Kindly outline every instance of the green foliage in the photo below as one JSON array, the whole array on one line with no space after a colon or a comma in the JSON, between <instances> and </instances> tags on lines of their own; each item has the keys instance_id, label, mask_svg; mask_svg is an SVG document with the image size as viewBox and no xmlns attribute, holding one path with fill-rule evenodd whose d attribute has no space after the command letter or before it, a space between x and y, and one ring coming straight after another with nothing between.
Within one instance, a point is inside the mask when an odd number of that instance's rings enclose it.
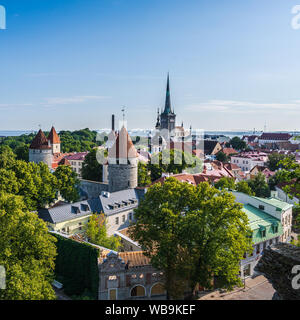
<instances>
[{"instance_id":1,"label":"green foliage","mask_svg":"<svg viewBox=\"0 0 300 320\"><path fill-rule=\"evenodd\" d=\"M79 198L77 187L79 182L74 172L68 167L59 167L54 174L51 173L47 165L43 163L36 164L32 162L29 163L21 160L8 160L14 155L6 151L1 153L0 154L0 160L5 167L0 167L0 191L22 196L26 205L29 210L36 210L43 207L47 204L51 203L57 196L58 191L69 201L75 201Z\"/></svg>"},{"instance_id":2,"label":"green foliage","mask_svg":"<svg viewBox=\"0 0 300 320\"><path fill-rule=\"evenodd\" d=\"M24 161L16 160L10 164L10 166L0 171L0 191L11 192L14 194L23 196L25 204L29 210L36 210L51 202L55 199L57 191L57 180L55 176L51 174L47 166L43 163L36 164L34 163L28 163Z\"/></svg>"},{"instance_id":3,"label":"green foliage","mask_svg":"<svg viewBox=\"0 0 300 320\"><path fill-rule=\"evenodd\" d=\"M78 130L73 132L67 131L61 131L59 132L62 148L62 152L77 152L92 151L93 148L102 144L104 142L100 142L96 141L97 133L96 131L92 131L87 128L86 129Z\"/></svg>"},{"instance_id":4,"label":"green foliage","mask_svg":"<svg viewBox=\"0 0 300 320\"><path fill-rule=\"evenodd\" d=\"M174 149L170 150L165 149L161 152L152 156L151 161L148 166L151 173L151 181L154 181L158 179L162 176L162 173L171 173L175 174L182 173L184 169L186 172L193 173L198 173L202 171L203 165L202 161L197 157L193 156L186 152L185 154L183 151Z\"/></svg>"},{"instance_id":5,"label":"green foliage","mask_svg":"<svg viewBox=\"0 0 300 320\"><path fill-rule=\"evenodd\" d=\"M261 197L265 198L270 197L270 189L266 181L266 179L264 175L260 172L254 177L254 179L248 181L248 184L252 191L257 197Z\"/></svg>"},{"instance_id":6,"label":"green foliage","mask_svg":"<svg viewBox=\"0 0 300 320\"><path fill-rule=\"evenodd\" d=\"M138 185L139 187L143 187L147 186L151 184L151 177L149 174L148 165L142 162L139 162L138 165Z\"/></svg>"},{"instance_id":7,"label":"green foliage","mask_svg":"<svg viewBox=\"0 0 300 320\"><path fill-rule=\"evenodd\" d=\"M220 151L221 152L218 152L216 156L216 160L221 161L219 162L227 163L229 160L229 158L224 152Z\"/></svg>"},{"instance_id":8,"label":"green foliage","mask_svg":"<svg viewBox=\"0 0 300 320\"><path fill-rule=\"evenodd\" d=\"M87 154L83 163L82 168L81 174L83 179L100 182L102 182L103 168L102 163L97 160L97 154L101 153L101 151L96 149L94 149L88 154Z\"/></svg>"},{"instance_id":9,"label":"green foliage","mask_svg":"<svg viewBox=\"0 0 300 320\"><path fill-rule=\"evenodd\" d=\"M111 236L107 236L107 231L105 218L103 214L97 215L98 214L93 214L90 219L88 223L85 231L86 235L89 239L90 242L104 247L112 250L117 251L121 245L121 240L119 237Z\"/></svg>"},{"instance_id":10,"label":"green foliage","mask_svg":"<svg viewBox=\"0 0 300 320\"><path fill-rule=\"evenodd\" d=\"M235 188L235 179L233 178L226 177L222 177L219 181L215 183L215 188L219 189L223 189L234 190Z\"/></svg>"},{"instance_id":11,"label":"green foliage","mask_svg":"<svg viewBox=\"0 0 300 320\"><path fill-rule=\"evenodd\" d=\"M296 160L294 155L287 155L275 153L273 153L268 156L268 160L267 165L268 167L271 171L275 171L283 167L285 162L282 161L286 159L287 159L287 161L291 160L292 161Z\"/></svg>"},{"instance_id":12,"label":"green foliage","mask_svg":"<svg viewBox=\"0 0 300 320\"><path fill-rule=\"evenodd\" d=\"M0 168L5 168L12 164L14 161L16 156L15 155L10 147L5 145L1 145L0 148Z\"/></svg>"},{"instance_id":13,"label":"green foliage","mask_svg":"<svg viewBox=\"0 0 300 320\"><path fill-rule=\"evenodd\" d=\"M54 261L56 255L55 238L48 233L47 226L42 220L38 218L36 213L28 211L21 197L7 194L0 192L0 265L4 266L6 270L6 290L0 290L0 299L9 300L48 300L55 299L55 293L50 283L53 281Z\"/></svg>"},{"instance_id":14,"label":"green foliage","mask_svg":"<svg viewBox=\"0 0 300 320\"><path fill-rule=\"evenodd\" d=\"M233 148L237 150L244 150L248 147L247 146L246 142L241 139L238 137L233 137L228 144L232 146L232 148Z\"/></svg>"},{"instance_id":15,"label":"green foliage","mask_svg":"<svg viewBox=\"0 0 300 320\"><path fill-rule=\"evenodd\" d=\"M72 296L72 295L81 296L83 295L95 300L98 299L98 286L99 282L98 265L99 250L93 246L68 239L56 234L52 234L57 238L57 255L55 267L55 271L57 278L61 279L64 286L64 290L66 294Z\"/></svg>"},{"instance_id":16,"label":"green foliage","mask_svg":"<svg viewBox=\"0 0 300 320\"><path fill-rule=\"evenodd\" d=\"M235 185L236 191L241 192L247 194L251 196L254 196L255 194L250 187L247 181L241 181L237 183L236 182L236 187Z\"/></svg>"},{"instance_id":17,"label":"green foliage","mask_svg":"<svg viewBox=\"0 0 300 320\"><path fill-rule=\"evenodd\" d=\"M187 183L182 183L173 178L168 178L162 186L159 182L148 189L144 199L135 211L136 224L132 228L130 232L132 237L141 245L146 255L150 257L152 266L163 271L165 276L165 286L170 298L182 298L185 285L188 284L192 291L197 283L206 288L211 288L214 276L218 277L222 288L230 289L234 286L242 284L237 276L239 272L239 264L245 252L252 252L251 240L246 236L250 232L247 215L241 210L242 205L235 202L234 195L225 191L219 191L215 188L210 187L208 183L201 183L196 187Z\"/></svg>"},{"instance_id":18,"label":"green foliage","mask_svg":"<svg viewBox=\"0 0 300 320\"><path fill-rule=\"evenodd\" d=\"M35 134L31 133L33 134L24 134L20 136L8 137L3 138L1 142L0 143L0 149L1 151L1 146L6 146L10 147L13 152L17 155L17 159L19 160L23 160L28 161L29 146L35 136Z\"/></svg>"},{"instance_id":19,"label":"green foliage","mask_svg":"<svg viewBox=\"0 0 300 320\"><path fill-rule=\"evenodd\" d=\"M54 173L54 176L57 178L58 188L60 191L63 198L70 202L75 202L79 200L79 186L80 182L78 178L77 179L77 174L68 166L59 166Z\"/></svg>"}]
</instances>

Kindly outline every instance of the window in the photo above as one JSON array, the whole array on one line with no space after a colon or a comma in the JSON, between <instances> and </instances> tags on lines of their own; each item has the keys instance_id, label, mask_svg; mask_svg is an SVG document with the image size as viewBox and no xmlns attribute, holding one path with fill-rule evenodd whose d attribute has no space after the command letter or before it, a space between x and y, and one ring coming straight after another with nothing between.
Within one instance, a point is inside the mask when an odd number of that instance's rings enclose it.
<instances>
[{"instance_id":1,"label":"window","mask_svg":"<svg viewBox=\"0 0 300 320\"><path fill-rule=\"evenodd\" d=\"M158 283L154 285L151 289L151 296L160 295L161 295L165 294L165 290L163 285L160 283Z\"/></svg>"},{"instance_id":2,"label":"window","mask_svg":"<svg viewBox=\"0 0 300 320\"><path fill-rule=\"evenodd\" d=\"M137 277L136 274L133 274L131 277L134 279L138 278Z\"/></svg>"},{"instance_id":3,"label":"window","mask_svg":"<svg viewBox=\"0 0 300 320\"><path fill-rule=\"evenodd\" d=\"M115 224L118 225L119 223L119 217L116 217L115 220Z\"/></svg>"},{"instance_id":4,"label":"window","mask_svg":"<svg viewBox=\"0 0 300 320\"><path fill-rule=\"evenodd\" d=\"M117 280L117 276L115 275L111 275L113 276L109 276L108 280L111 281Z\"/></svg>"},{"instance_id":5,"label":"window","mask_svg":"<svg viewBox=\"0 0 300 320\"><path fill-rule=\"evenodd\" d=\"M141 297L145 296L145 291L144 287L140 286L134 286L136 287L132 288L131 292L131 296L134 297Z\"/></svg>"},{"instance_id":6,"label":"window","mask_svg":"<svg viewBox=\"0 0 300 320\"><path fill-rule=\"evenodd\" d=\"M122 221L124 224L125 220L125 215L123 215L122 217Z\"/></svg>"},{"instance_id":7,"label":"window","mask_svg":"<svg viewBox=\"0 0 300 320\"><path fill-rule=\"evenodd\" d=\"M132 213L129 213L129 219L131 222L132 218Z\"/></svg>"},{"instance_id":8,"label":"window","mask_svg":"<svg viewBox=\"0 0 300 320\"><path fill-rule=\"evenodd\" d=\"M263 205L259 205L259 209L261 210L265 210L265 207Z\"/></svg>"}]
</instances>

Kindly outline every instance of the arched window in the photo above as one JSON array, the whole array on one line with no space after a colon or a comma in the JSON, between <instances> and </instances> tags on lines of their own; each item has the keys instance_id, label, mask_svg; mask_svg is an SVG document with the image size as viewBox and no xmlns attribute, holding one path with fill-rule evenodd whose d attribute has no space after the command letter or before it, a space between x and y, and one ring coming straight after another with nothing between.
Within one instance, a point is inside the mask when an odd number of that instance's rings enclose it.
<instances>
[{"instance_id":1,"label":"arched window","mask_svg":"<svg viewBox=\"0 0 300 320\"><path fill-rule=\"evenodd\" d=\"M165 289L164 286L160 283L156 283L156 284L152 286L151 292L151 296L162 295L166 294L165 293Z\"/></svg>"},{"instance_id":2,"label":"arched window","mask_svg":"<svg viewBox=\"0 0 300 320\"><path fill-rule=\"evenodd\" d=\"M134 297L144 297L145 295L145 288L143 286L139 286L139 285L131 289L131 296Z\"/></svg>"}]
</instances>

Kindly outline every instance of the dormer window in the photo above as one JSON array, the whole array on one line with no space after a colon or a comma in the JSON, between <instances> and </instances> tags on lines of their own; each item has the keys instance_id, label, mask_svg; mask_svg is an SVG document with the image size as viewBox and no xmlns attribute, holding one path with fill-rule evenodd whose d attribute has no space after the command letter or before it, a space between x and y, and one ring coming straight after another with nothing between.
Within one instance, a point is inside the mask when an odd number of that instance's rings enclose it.
<instances>
[{"instance_id":1,"label":"dormer window","mask_svg":"<svg viewBox=\"0 0 300 320\"><path fill-rule=\"evenodd\" d=\"M80 211L79 207L73 206L71 206L71 212L75 214L76 214L80 213Z\"/></svg>"}]
</instances>

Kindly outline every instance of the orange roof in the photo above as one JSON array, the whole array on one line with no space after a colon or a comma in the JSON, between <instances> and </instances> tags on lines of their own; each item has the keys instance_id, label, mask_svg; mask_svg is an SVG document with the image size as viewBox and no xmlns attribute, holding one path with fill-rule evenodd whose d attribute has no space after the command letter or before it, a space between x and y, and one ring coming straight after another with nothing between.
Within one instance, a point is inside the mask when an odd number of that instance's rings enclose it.
<instances>
[{"instance_id":1,"label":"orange roof","mask_svg":"<svg viewBox=\"0 0 300 320\"><path fill-rule=\"evenodd\" d=\"M131 252L120 252L118 253L118 257L122 259L128 266L130 268L136 267L147 266L151 265L150 262L150 258L149 258L145 256L143 251L133 251ZM106 250L102 250L100 255L99 258L99 262L102 263L107 257L107 255L112 251Z\"/></svg>"},{"instance_id":2,"label":"orange roof","mask_svg":"<svg viewBox=\"0 0 300 320\"><path fill-rule=\"evenodd\" d=\"M137 152L127 131L125 127L123 126L119 134L118 135L116 140L114 144L109 150L109 158L137 158L138 156Z\"/></svg>"},{"instance_id":3,"label":"orange roof","mask_svg":"<svg viewBox=\"0 0 300 320\"><path fill-rule=\"evenodd\" d=\"M51 144L57 144L61 143L60 139L54 127L52 126L51 130L48 136L48 140L50 140Z\"/></svg>"},{"instance_id":4,"label":"orange roof","mask_svg":"<svg viewBox=\"0 0 300 320\"><path fill-rule=\"evenodd\" d=\"M32 142L29 148L30 149L51 149L51 146L49 146L48 141L45 135L41 129L40 129L35 137Z\"/></svg>"}]
</instances>

